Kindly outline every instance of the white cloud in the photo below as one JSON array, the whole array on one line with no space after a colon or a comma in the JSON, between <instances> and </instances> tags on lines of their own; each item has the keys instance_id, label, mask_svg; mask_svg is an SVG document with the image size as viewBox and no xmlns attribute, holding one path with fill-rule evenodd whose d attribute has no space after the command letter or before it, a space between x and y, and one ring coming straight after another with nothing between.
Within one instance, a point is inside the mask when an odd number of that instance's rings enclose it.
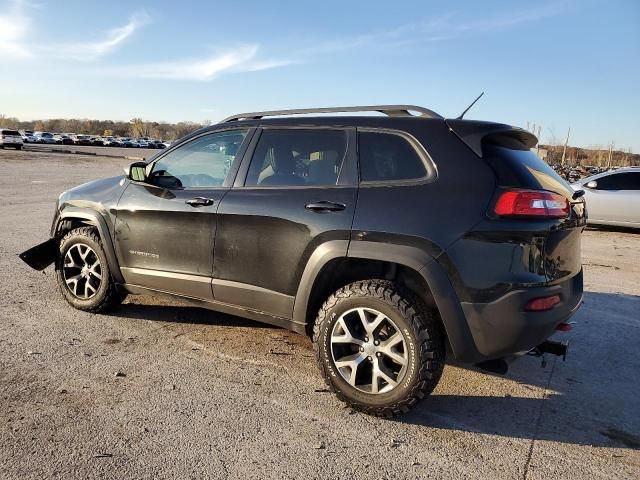
<instances>
[{"instance_id":1,"label":"white cloud","mask_svg":"<svg viewBox=\"0 0 640 480\"><path fill-rule=\"evenodd\" d=\"M141 27L148 23L150 19L146 13L143 12L133 15L125 25L111 29L107 33L104 39L96 41L64 43L52 45L46 49L50 54L59 58L65 58L84 61L89 61L94 60L111 52L119 47Z\"/></svg>"},{"instance_id":2,"label":"white cloud","mask_svg":"<svg viewBox=\"0 0 640 480\"><path fill-rule=\"evenodd\" d=\"M81 42L50 42L46 45L36 44L32 38L33 28L33 21L25 12L27 7L34 9L36 5L28 4L23 0L14 0L6 8L0 9L0 53L4 59L21 59L37 57L44 55L61 59L66 59L87 61L94 60L111 52L119 47L139 29L151 20L145 12L134 14L125 25L111 29L100 40Z\"/></svg>"},{"instance_id":3,"label":"white cloud","mask_svg":"<svg viewBox=\"0 0 640 480\"><path fill-rule=\"evenodd\" d=\"M145 78L184 80L199 81L209 81L224 73L258 71L282 66L293 63L289 60L255 60L260 45L253 44L241 46L222 52L205 59L182 60L173 62L166 62L121 66L104 69L103 72L119 76Z\"/></svg>"},{"instance_id":4,"label":"white cloud","mask_svg":"<svg viewBox=\"0 0 640 480\"><path fill-rule=\"evenodd\" d=\"M301 56L317 54L328 54L346 50L362 48L395 48L406 45L430 42L442 41L468 34L478 34L498 31L560 14L564 8L564 3L559 2L527 10L508 12L471 20L461 18L457 12L451 12L420 22L407 23L390 29L373 31L354 36L343 37L329 41L316 43L302 52Z\"/></svg>"},{"instance_id":5,"label":"white cloud","mask_svg":"<svg viewBox=\"0 0 640 480\"><path fill-rule=\"evenodd\" d=\"M32 56L32 51L23 43L30 31L31 21L24 13L24 3L20 0L16 0L6 8L4 12L0 11L0 54L5 58L27 58Z\"/></svg>"}]
</instances>

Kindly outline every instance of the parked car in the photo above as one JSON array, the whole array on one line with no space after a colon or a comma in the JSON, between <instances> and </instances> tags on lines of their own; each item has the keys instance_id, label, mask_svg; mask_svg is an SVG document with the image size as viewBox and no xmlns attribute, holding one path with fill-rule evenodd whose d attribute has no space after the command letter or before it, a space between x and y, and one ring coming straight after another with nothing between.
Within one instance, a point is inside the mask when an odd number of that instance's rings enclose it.
<instances>
[{"instance_id":1,"label":"parked car","mask_svg":"<svg viewBox=\"0 0 640 480\"><path fill-rule=\"evenodd\" d=\"M90 137L91 145L96 146L105 146L105 143L103 138L101 137Z\"/></svg>"},{"instance_id":2,"label":"parked car","mask_svg":"<svg viewBox=\"0 0 640 480\"><path fill-rule=\"evenodd\" d=\"M45 144L54 144L57 142L56 141L53 134L49 132L42 132L38 131L34 133L34 134L36 138L36 143Z\"/></svg>"},{"instance_id":3,"label":"parked car","mask_svg":"<svg viewBox=\"0 0 640 480\"><path fill-rule=\"evenodd\" d=\"M114 137L104 137L103 140L104 140L104 144L105 146L118 147L122 146L122 144L119 140Z\"/></svg>"},{"instance_id":4,"label":"parked car","mask_svg":"<svg viewBox=\"0 0 640 480\"><path fill-rule=\"evenodd\" d=\"M33 134L23 133L22 135L23 143L37 143L37 136L36 138Z\"/></svg>"},{"instance_id":5,"label":"parked car","mask_svg":"<svg viewBox=\"0 0 640 480\"><path fill-rule=\"evenodd\" d=\"M135 146L139 148L148 148L149 146L147 140L140 138L135 140Z\"/></svg>"},{"instance_id":6,"label":"parked car","mask_svg":"<svg viewBox=\"0 0 640 480\"><path fill-rule=\"evenodd\" d=\"M69 136L65 134L55 134L54 137L56 144L71 145L74 143L72 139Z\"/></svg>"},{"instance_id":7,"label":"parked car","mask_svg":"<svg viewBox=\"0 0 640 480\"><path fill-rule=\"evenodd\" d=\"M64 298L75 308L98 313L117 306L128 294L170 295L203 307L284 327L312 338L320 369L329 387L350 406L371 414L389 416L406 411L435 388L443 371L447 350L457 363L472 364L495 373L505 373L509 361L525 353L567 355L566 345L548 340L557 330L571 329L567 321L581 304L583 289L580 240L586 222L584 200L543 161L530 150L538 140L528 131L502 124L459 119L447 120L426 108L414 106L379 106L261 112L237 115L188 135L147 162L134 162L124 175L85 184L60 194L49 240L21 254L22 259L37 270L55 262L57 283ZM295 113L377 111L389 116L295 117Z\"/></svg>"},{"instance_id":8,"label":"parked car","mask_svg":"<svg viewBox=\"0 0 640 480\"><path fill-rule=\"evenodd\" d=\"M151 140L149 143L149 148L160 149L165 149L166 147L166 145L160 140Z\"/></svg>"},{"instance_id":9,"label":"parked car","mask_svg":"<svg viewBox=\"0 0 640 480\"><path fill-rule=\"evenodd\" d=\"M119 139L123 147L131 148L137 146L136 142L130 138L126 137L124 137Z\"/></svg>"},{"instance_id":10,"label":"parked car","mask_svg":"<svg viewBox=\"0 0 640 480\"><path fill-rule=\"evenodd\" d=\"M7 129L0 129L0 148L4 149L5 147L9 147L14 148L17 150L21 150L23 145L23 139L21 135L17 130Z\"/></svg>"},{"instance_id":11,"label":"parked car","mask_svg":"<svg viewBox=\"0 0 640 480\"><path fill-rule=\"evenodd\" d=\"M73 137L73 141L75 145L80 145L91 146L92 144L92 140L90 136L89 135L85 135L79 134L81 135L76 135Z\"/></svg>"},{"instance_id":12,"label":"parked car","mask_svg":"<svg viewBox=\"0 0 640 480\"><path fill-rule=\"evenodd\" d=\"M571 185L576 190L583 190L588 212L588 224L605 225L640 228L640 167L631 167L611 170L584 178Z\"/></svg>"}]
</instances>

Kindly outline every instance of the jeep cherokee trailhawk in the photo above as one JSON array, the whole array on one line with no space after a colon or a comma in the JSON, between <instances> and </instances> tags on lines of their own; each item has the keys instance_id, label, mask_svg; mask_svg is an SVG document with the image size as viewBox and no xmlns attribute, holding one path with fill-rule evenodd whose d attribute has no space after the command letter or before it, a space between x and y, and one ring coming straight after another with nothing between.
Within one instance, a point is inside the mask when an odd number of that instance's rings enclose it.
<instances>
[{"instance_id":1,"label":"jeep cherokee trailhawk","mask_svg":"<svg viewBox=\"0 0 640 480\"><path fill-rule=\"evenodd\" d=\"M59 198L49 240L21 254L22 260L39 270L54 262L61 293L74 308L98 313L119 304L127 294L170 295L200 306L280 326L312 337L321 372L338 397L361 411L386 416L405 411L435 388L447 358L503 374L510 360L525 353L566 355L566 344L546 340L556 331L571 328L567 320L580 306L583 290L580 239L587 218L583 199L529 149L538 142L532 133L508 125L443 117L421 106L393 105L259 112L237 115L188 135L148 161L131 164L126 175L90 182L63 193ZM377 111L387 115L309 117L311 113Z\"/></svg>"}]
</instances>

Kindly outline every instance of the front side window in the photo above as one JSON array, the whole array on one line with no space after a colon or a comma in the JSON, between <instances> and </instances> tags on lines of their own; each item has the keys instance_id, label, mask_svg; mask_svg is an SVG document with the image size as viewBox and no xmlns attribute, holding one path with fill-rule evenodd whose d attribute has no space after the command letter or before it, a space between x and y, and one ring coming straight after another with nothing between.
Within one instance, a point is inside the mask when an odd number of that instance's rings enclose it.
<instances>
[{"instance_id":1,"label":"front side window","mask_svg":"<svg viewBox=\"0 0 640 480\"><path fill-rule=\"evenodd\" d=\"M427 170L423 160L415 149L405 137L396 134L380 132L364 132L358 134L359 152L360 176L362 182L380 182L418 180L427 176Z\"/></svg>"},{"instance_id":2,"label":"front side window","mask_svg":"<svg viewBox=\"0 0 640 480\"><path fill-rule=\"evenodd\" d=\"M248 130L235 130L208 134L198 137L184 144L169 152L155 163L150 178L150 183L167 188L179 189L184 188L208 188L222 186L226 178L237 153L247 134Z\"/></svg>"},{"instance_id":3,"label":"front side window","mask_svg":"<svg viewBox=\"0 0 640 480\"><path fill-rule=\"evenodd\" d=\"M347 148L347 133L342 130L318 130L291 129L285 130L267 129L262 132L251 161L245 184L247 186L327 186L336 185L337 181Z\"/></svg>"},{"instance_id":4,"label":"front side window","mask_svg":"<svg viewBox=\"0 0 640 480\"><path fill-rule=\"evenodd\" d=\"M597 179L597 190L640 190L640 172L627 172L625 173L617 173L605 176Z\"/></svg>"}]
</instances>

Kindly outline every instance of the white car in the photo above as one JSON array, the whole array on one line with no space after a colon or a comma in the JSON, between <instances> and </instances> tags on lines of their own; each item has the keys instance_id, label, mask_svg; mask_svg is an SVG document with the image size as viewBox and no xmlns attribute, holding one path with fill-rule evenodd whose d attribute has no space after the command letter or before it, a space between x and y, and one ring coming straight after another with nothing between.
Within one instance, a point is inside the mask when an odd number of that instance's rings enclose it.
<instances>
[{"instance_id":1,"label":"white car","mask_svg":"<svg viewBox=\"0 0 640 480\"><path fill-rule=\"evenodd\" d=\"M21 134L16 130L4 129L0 129L0 148L10 147L14 148L18 150L22 149L23 144L23 140Z\"/></svg>"},{"instance_id":2,"label":"white car","mask_svg":"<svg viewBox=\"0 0 640 480\"><path fill-rule=\"evenodd\" d=\"M36 138L36 143L47 144L56 144L56 141L53 134L49 132L35 132L34 135Z\"/></svg>"},{"instance_id":3,"label":"white car","mask_svg":"<svg viewBox=\"0 0 640 480\"><path fill-rule=\"evenodd\" d=\"M572 184L573 190L584 190L589 224L618 226L636 228L640 228L640 167L631 167L608 171L584 178Z\"/></svg>"}]
</instances>

